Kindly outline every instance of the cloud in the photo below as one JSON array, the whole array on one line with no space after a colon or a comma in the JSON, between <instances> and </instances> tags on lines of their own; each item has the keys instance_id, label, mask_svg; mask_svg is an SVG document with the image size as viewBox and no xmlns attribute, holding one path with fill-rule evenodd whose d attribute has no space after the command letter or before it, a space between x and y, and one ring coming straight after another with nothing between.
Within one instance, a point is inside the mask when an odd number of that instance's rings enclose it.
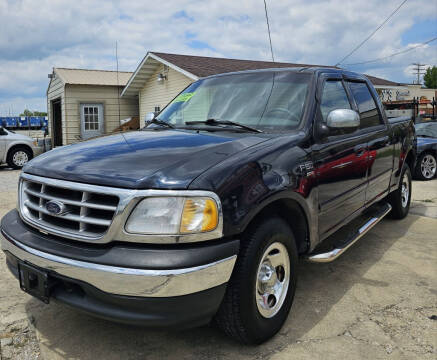
<instances>
[{"instance_id":1,"label":"cloud","mask_svg":"<svg viewBox=\"0 0 437 360\"><path fill-rule=\"evenodd\" d=\"M45 107L45 93L48 83L47 75L54 66L90 68L115 70L115 42L118 41L118 49L120 70L134 70L148 50L178 53L262 60L270 60L270 54L262 0L218 1L188 0L171 0L156 2L137 0L124 1L46 0L1 0L0 5L0 110L9 103L14 104L14 109L20 111L29 103ZM334 64L374 30L398 5L400 1L369 0L365 2L332 0L310 1L299 0L281 1L267 0L275 58L279 61L320 64ZM436 23L437 2L428 0L420 0L413 2L407 2L391 20L369 41L345 62L354 63L385 56L427 40L430 33L429 26ZM365 65L347 67L353 70L402 82L411 82L414 78L408 66L413 62L437 64L436 42L389 60ZM428 26L425 30L422 23Z\"/></svg>"}]
</instances>

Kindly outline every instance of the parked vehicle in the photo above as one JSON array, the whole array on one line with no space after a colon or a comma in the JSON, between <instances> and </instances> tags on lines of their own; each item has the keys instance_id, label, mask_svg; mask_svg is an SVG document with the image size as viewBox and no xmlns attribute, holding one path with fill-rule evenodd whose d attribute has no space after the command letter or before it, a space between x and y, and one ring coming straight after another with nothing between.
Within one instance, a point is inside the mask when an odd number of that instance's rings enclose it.
<instances>
[{"instance_id":1,"label":"parked vehicle","mask_svg":"<svg viewBox=\"0 0 437 360\"><path fill-rule=\"evenodd\" d=\"M415 130L411 118L387 119L377 94L367 78L355 73L328 68L251 70L207 77L190 85L141 131L109 136L54 150L31 161L23 170L19 184L19 207L7 214L1 221L2 246L10 270L18 278L22 289L47 303L53 299L102 318L155 327L185 327L202 325L213 319L227 334L244 343L261 343L277 333L288 316L296 289L299 257L315 262L333 261L388 214L400 220L408 214L411 196L411 174L415 161Z\"/></svg>"},{"instance_id":2,"label":"parked vehicle","mask_svg":"<svg viewBox=\"0 0 437 360\"><path fill-rule=\"evenodd\" d=\"M44 146L37 141L25 135L17 134L11 130L7 130L0 126L0 164L7 163L11 167L15 169L20 169L30 160L44 151Z\"/></svg>"},{"instance_id":3,"label":"parked vehicle","mask_svg":"<svg viewBox=\"0 0 437 360\"><path fill-rule=\"evenodd\" d=\"M437 162L437 124L436 120L431 122L427 122L416 124L415 126L417 137L417 161L414 174L417 179L424 180L431 180L436 176Z\"/></svg>"}]
</instances>

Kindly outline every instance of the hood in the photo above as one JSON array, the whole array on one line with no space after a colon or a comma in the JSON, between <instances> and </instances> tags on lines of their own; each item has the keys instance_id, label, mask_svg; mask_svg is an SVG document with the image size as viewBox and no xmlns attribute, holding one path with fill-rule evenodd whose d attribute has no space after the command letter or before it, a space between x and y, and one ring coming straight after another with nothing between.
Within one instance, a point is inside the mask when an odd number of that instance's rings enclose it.
<instances>
[{"instance_id":1,"label":"hood","mask_svg":"<svg viewBox=\"0 0 437 360\"><path fill-rule=\"evenodd\" d=\"M141 189L149 188L172 189L184 189L201 173L230 156L247 148L268 140L269 137L256 134L223 132L219 133L198 133L193 131L171 130L163 130L159 129L133 132L104 137L55 149L35 158L26 165L23 172L41 176L99 185Z\"/></svg>"},{"instance_id":2,"label":"hood","mask_svg":"<svg viewBox=\"0 0 437 360\"><path fill-rule=\"evenodd\" d=\"M28 141L32 142L33 140L31 137L24 135L16 133L12 133L11 131L8 131L7 140L13 140L13 141L17 140L24 141Z\"/></svg>"}]
</instances>

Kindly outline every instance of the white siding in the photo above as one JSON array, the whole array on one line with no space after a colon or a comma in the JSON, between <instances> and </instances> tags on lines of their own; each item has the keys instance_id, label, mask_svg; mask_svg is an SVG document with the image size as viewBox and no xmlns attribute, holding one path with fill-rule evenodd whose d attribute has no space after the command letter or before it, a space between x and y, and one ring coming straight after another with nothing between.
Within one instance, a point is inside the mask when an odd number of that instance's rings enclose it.
<instances>
[{"instance_id":1,"label":"white siding","mask_svg":"<svg viewBox=\"0 0 437 360\"><path fill-rule=\"evenodd\" d=\"M119 118L118 105L117 86L74 85L67 84L65 91L65 98L66 130L65 135L66 139L65 144L73 143L81 140L80 115L80 104L85 103L96 103L103 104L104 128L104 133L110 133L120 125ZM120 119L138 116L138 100L135 98L120 98Z\"/></svg>"},{"instance_id":2,"label":"white siding","mask_svg":"<svg viewBox=\"0 0 437 360\"><path fill-rule=\"evenodd\" d=\"M193 80L182 74L170 68L167 75L168 79L162 84L158 84L157 79L158 74L164 70L162 64L153 75L149 78L144 87L139 92L139 104L140 124L144 124L144 119L146 114L154 111L156 106L158 106L162 109L181 91L186 87L193 82Z\"/></svg>"},{"instance_id":3,"label":"white siding","mask_svg":"<svg viewBox=\"0 0 437 360\"><path fill-rule=\"evenodd\" d=\"M52 112L51 101L56 99L61 98L61 104L62 122L63 144L65 144L65 113L64 90L64 84L62 80L55 73L55 78L51 79L47 92L47 109L49 129L49 134L53 136L52 131ZM52 142L53 138L52 136Z\"/></svg>"}]
</instances>

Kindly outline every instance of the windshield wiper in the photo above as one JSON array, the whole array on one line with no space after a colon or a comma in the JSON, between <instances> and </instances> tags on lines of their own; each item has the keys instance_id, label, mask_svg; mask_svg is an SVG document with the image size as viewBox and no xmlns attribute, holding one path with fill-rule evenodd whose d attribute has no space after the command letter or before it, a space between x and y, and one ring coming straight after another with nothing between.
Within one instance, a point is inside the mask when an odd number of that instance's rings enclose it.
<instances>
[{"instance_id":1,"label":"windshield wiper","mask_svg":"<svg viewBox=\"0 0 437 360\"><path fill-rule=\"evenodd\" d=\"M154 119L148 122L145 128L146 128L151 124L155 124L167 127L172 129L176 128L173 125L165 121L154 118Z\"/></svg>"},{"instance_id":2,"label":"windshield wiper","mask_svg":"<svg viewBox=\"0 0 437 360\"><path fill-rule=\"evenodd\" d=\"M242 124L237 122L226 120L219 120L211 118L203 121L189 121L184 123L187 125L205 124L208 125L213 126L228 125L238 127L245 130L253 132L262 133L262 131L258 129Z\"/></svg>"}]
</instances>

